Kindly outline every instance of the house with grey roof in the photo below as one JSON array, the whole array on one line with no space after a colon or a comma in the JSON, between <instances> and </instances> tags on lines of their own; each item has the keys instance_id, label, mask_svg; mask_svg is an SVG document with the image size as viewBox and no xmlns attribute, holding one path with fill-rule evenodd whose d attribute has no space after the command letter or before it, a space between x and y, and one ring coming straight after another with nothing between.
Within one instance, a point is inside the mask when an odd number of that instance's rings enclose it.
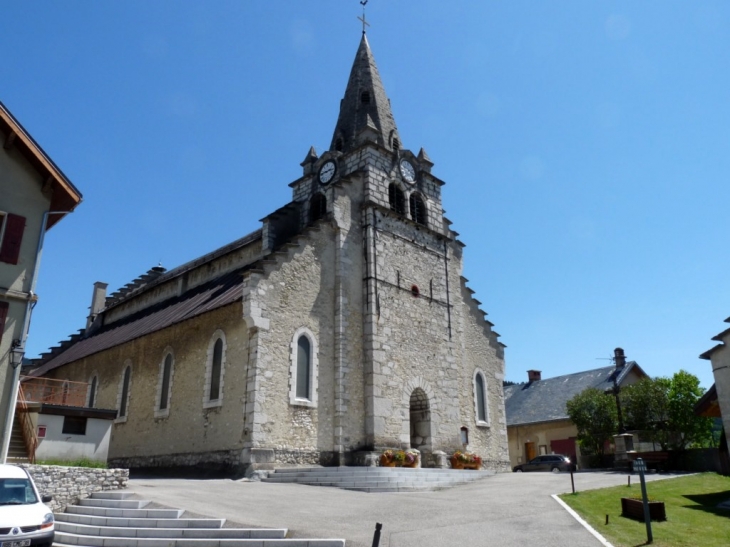
<instances>
[{"instance_id":1,"label":"house with grey roof","mask_svg":"<svg viewBox=\"0 0 730 547\"><path fill-rule=\"evenodd\" d=\"M587 388L596 388L603 391L612 391L616 385L620 388L634 383L648 376L635 361L627 362L622 348L616 348L614 355L614 364L610 366L556 377L542 380L540 371L528 370L528 382L505 387L504 391L510 461L512 466L529 461L538 455L554 453L570 456L575 462L579 462L580 451L577 441L577 429L568 416L566 402Z\"/></svg>"}]
</instances>

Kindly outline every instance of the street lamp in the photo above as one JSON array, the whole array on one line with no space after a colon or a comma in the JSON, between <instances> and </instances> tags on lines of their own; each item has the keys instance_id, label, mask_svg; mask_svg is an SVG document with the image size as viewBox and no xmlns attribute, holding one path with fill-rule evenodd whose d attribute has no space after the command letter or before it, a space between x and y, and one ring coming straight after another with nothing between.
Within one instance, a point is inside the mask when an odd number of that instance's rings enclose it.
<instances>
[{"instance_id":1,"label":"street lamp","mask_svg":"<svg viewBox=\"0 0 730 547\"><path fill-rule=\"evenodd\" d=\"M21 365L23 361L25 351L21 346L21 341L16 339L12 342L11 346L10 355L10 363L13 369L17 369Z\"/></svg>"}]
</instances>

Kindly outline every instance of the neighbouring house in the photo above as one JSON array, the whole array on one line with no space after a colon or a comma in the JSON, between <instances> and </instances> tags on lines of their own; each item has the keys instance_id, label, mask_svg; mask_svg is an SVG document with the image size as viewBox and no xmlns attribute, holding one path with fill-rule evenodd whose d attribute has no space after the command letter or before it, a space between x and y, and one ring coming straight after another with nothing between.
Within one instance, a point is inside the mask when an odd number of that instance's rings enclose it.
<instances>
[{"instance_id":1,"label":"neighbouring house","mask_svg":"<svg viewBox=\"0 0 730 547\"><path fill-rule=\"evenodd\" d=\"M37 302L35 290L45 233L81 202L81 194L2 103L0 103L0 211L0 425L2 433L0 444L0 463L6 462L15 415L18 381L28 333L32 308Z\"/></svg>"},{"instance_id":2,"label":"neighbouring house","mask_svg":"<svg viewBox=\"0 0 730 547\"><path fill-rule=\"evenodd\" d=\"M529 461L539 455L555 453L569 456L573 461L582 465L579 447L577 443L577 429L567 414L566 403L577 394L588 388L595 388L605 391L613 391L615 386L621 387L632 384L643 378L648 377L635 361L627 362L623 349L617 347L614 352L614 365L543 380L540 371L528 370L528 382L505 387L505 401L510 461L512 466Z\"/></svg>"},{"instance_id":3,"label":"neighbouring house","mask_svg":"<svg viewBox=\"0 0 730 547\"><path fill-rule=\"evenodd\" d=\"M712 340L721 342L709 350L701 354L699 358L709 360L711 364L715 381L714 387L716 393L717 409L722 419L724 431L726 438L730 429L730 352L728 349L728 342L730 342L730 327L712 338ZM726 318L725 322L730 324L730 318Z\"/></svg>"},{"instance_id":4,"label":"neighbouring house","mask_svg":"<svg viewBox=\"0 0 730 547\"><path fill-rule=\"evenodd\" d=\"M117 409L109 450L110 464L131 467L217 467L250 471L291 464L368 465L386 448L418 448L424 467L446 461L440 453L466 449L481 455L485 467L503 472L509 465L503 393L504 348L462 275L464 248L443 213L441 195L444 182L432 173L433 163L422 148L414 153L401 139L367 39L362 35L329 147L320 156L312 146L301 163L302 175L290 184L293 200L265 217L259 230L170 271L157 266L108 297L105 283L95 283L87 326L79 336L43 355L32 375L88 383L99 406Z\"/></svg>"},{"instance_id":5,"label":"neighbouring house","mask_svg":"<svg viewBox=\"0 0 730 547\"><path fill-rule=\"evenodd\" d=\"M85 460L107 462L112 424L117 415L117 410L95 408L94 394L95 386L82 382L72 382L41 378L21 377L18 398L17 421L13 433L8 461L72 461Z\"/></svg>"},{"instance_id":6,"label":"neighbouring house","mask_svg":"<svg viewBox=\"0 0 730 547\"><path fill-rule=\"evenodd\" d=\"M716 386L714 383L710 389L706 391L697 403L694 410L696 415L711 418L719 421L722 425L722 416ZM710 466L712 470L716 470L724 474L730 474L730 457L725 427L720 426L720 435L717 452L717 458L716 465ZM715 454L710 454L710 459Z\"/></svg>"}]
</instances>

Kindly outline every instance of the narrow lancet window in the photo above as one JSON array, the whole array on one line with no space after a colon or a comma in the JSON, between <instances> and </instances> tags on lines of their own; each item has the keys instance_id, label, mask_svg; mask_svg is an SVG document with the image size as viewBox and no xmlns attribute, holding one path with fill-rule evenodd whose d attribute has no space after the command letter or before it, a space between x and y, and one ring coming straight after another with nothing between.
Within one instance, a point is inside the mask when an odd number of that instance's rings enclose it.
<instances>
[{"instance_id":1,"label":"narrow lancet window","mask_svg":"<svg viewBox=\"0 0 730 547\"><path fill-rule=\"evenodd\" d=\"M127 416L128 408L129 388L131 372L131 367L127 366L124 371L123 376L119 410L118 414L118 418L122 418Z\"/></svg>"},{"instance_id":2,"label":"narrow lancet window","mask_svg":"<svg viewBox=\"0 0 730 547\"><path fill-rule=\"evenodd\" d=\"M303 335L299 337L297 344L297 367L296 390L296 397L303 399L310 399L310 383L311 361L311 346L307 337Z\"/></svg>"},{"instance_id":3,"label":"narrow lancet window","mask_svg":"<svg viewBox=\"0 0 730 547\"><path fill-rule=\"evenodd\" d=\"M222 366L223 342L220 338L215 342L211 367L211 379L209 396L209 400L214 401L220 399L220 383Z\"/></svg>"}]
</instances>

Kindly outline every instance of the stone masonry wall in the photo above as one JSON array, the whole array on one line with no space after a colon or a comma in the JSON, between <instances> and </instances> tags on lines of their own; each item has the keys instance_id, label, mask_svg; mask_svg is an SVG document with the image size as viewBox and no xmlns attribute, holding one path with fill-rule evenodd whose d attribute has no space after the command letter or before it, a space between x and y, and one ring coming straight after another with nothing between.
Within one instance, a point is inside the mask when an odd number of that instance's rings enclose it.
<instances>
[{"instance_id":1,"label":"stone masonry wall","mask_svg":"<svg viewBox=\"0 0 730 547\"><path fill-rule=\"evenodd\" d=\"M246 391L246 371L248 356L248 336L246 324L241 317L241 304L236 303L69 364L51 372L55 378L86 382L95 374L98 380L97 408L118 409L122 369L131 362L131 378L127 421L116 419L113 427L108 459L120 461L124 458L206 453L228 450L242 449L246 434L243 419ZM211 339L218 330L224 332L226 349L223 362L222 405L207 409L204 402L207 357ZM163 417L155 416L160 377L160 364L169 349L174 357L170 388L169 414Z\"/></svg>"},{"instance_id":2,"label":"stone masonry wall","mask_svg":"<svg viewBox=\"0 0 730 547\"><path fill-rule=\"evenodd\" d=\"M19 466L26 469L32 477L41 495L52 495L53 501L47 504L55 513L63 512L67 505L75 504L81 499L87 498L92 492L126 489L129 476L129 469L107 469L53 466L26 464L19 464Z\"/></svg>"}]
</instances>

